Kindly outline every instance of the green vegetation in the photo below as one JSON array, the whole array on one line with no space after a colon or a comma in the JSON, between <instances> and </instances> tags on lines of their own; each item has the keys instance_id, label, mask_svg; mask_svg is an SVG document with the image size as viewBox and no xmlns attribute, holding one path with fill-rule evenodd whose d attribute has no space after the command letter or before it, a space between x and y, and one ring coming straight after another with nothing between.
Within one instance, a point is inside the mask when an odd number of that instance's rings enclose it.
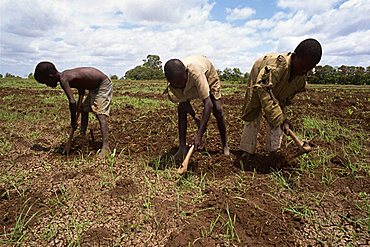
<instances>
[{"instance_id":1,"label":"green vegetation","mask_svg":"<svg viewBox=\"0 0 370 247\"><path fill-rule=\"evenodd\" d=\"M25 239L26 238L27 228L31 221L35 218L38 213L37 212L33 213L31 211L33 205L31 204L30 203L30 199L27 199L22 205L20 211L16 217L15 223L13 228L12 228L10 232L6 232L1 236L5 236L7 240L4 241L0 240L0 243L12 244L14 246L22 246Z\"/></svg>"},{"instance_id":2,"label":"green vegetation","mask_svg":"<svg viewBox=\"0 0 370 247\"><path fill-rule=\"evenodd\" d=\"M293 203L291 203L288 208L284 208L284 211L292 213L298 217L302 218L303 219L311 219L314 214L313 210L308 207L305 205L297 205Z\"/></svg>"},{"instance_id":3,"label":"green vegetation","mask_svg":"<svg viewBox=\"0 0 370 247\"><path fill-rule=\"evenodd\" d=\"M7 140L2 137L0 137L0 155L3 155L7 153L11 148L11 143L7 141Z\"/></svg>"},{"instance_id":4,"label":"green vegetation","mask_svg":"<svg viewBox=\"0 0 370 247\"><path fill-rule=\"evenodd\" d=\"M165 102L157 101L159 100L141 98L137 97L125 96L116 96L112 104L112 107L118 107L116 108L127 107L132 107L135 109L139 109L144 112L150 111L157 110L163 107L164 106L168 106L172 103L167 101Z\"/></svg>"},{"instance_id":5,"label":"green vegetation","mask_svg":"<svg viewBox=\"0 0 370 247\"><path fill-rule=\"evenodd\" d=\"M308 82L314 84L327 84L362 85L370 85L370 67L365 68L360 66L347 66L343 65L339 67L333 67L329 65L323 66L319 65L315 67L314 71L309 73L308 78Z\"/></svg>"},{"instance_id":6,"label":"green vegetation","mask_svg":"<svg viewBox=\"0 0 370 247\"><path fill-rule=\"evenodd\" d=\"M62 88L50 89L29 79L7 79L0 80L0 98L2 105L0 112L1 129L0 136L0 207L5 213L1 219L3 224L0 235L0 243L7 246L128 246L151 245L155 246L202 245L238 246L275 244L281 246L366 246L370 231L369 153L369 138L368 127L364 125L370 99L370 86L309 85L308 91L294 98L301 103L292 105L292 122L299 137L313 145L312 153L295 156L296 148L290 138L284 138L282 159L273 159L262 151L262 142L258 144L259 154L252 164L246 163L239 169L239 161L234 153L229 158L221 154L217 126L212 116L203 144L207 148L192 155L188 173L183 176L177 174L177 165L172 155L178 143L176 107L162 93L166 86L165 80L140 81L126 80L114 80L114 114L109 118L111 153L104 161L96 159L101 137L96 121L92 121L95 137L95 144L88 135L83 141L77 134L69 157L60 154L68 134L69 120L68 106ZM245 87L237 82L225 81L223 85L224 105L231 148L237 150L242 124L238 118ZM197 128L189 118L188 142ZM203 108L197 101L194 105L197 113Z\"/></svg>"},{"instance_id":7,"label":"green vegetation","mask_svg":"<svg viewBox=\"0 0 370 247\"><path fill-rule=\"evenodd\" d=\"M292 189L290 183L290 177L285 178L281 170L277 171L275 171L271 173L272 179L283 189L292 191Z\"/></svg>"},{"instance_id":8,"label":"green vegetation","mask_svg":"<svg viewBox=\"0 0 370 247\"><path fill-rule=\"evenodd\" d=\"M12 78L2 78L0 81L0 88L31 88L36 91L39 88L45 88L45 85L41 84L37 82L33 79Z\"/></svg>"},{"instance_id":9,"label":"green vegetation","mask_svg":"<svg viewBox=\"0 0 370 247\"><path fill-rule=\"evenodd\" d=\"M308 73L308 80L309 84L324 84L328 85L332 84L349 85L370 85L370 66L366 67L358 66L350 66L342 65L338 67L334 67L329 65L317 65L313 70ZM137 81L140 80L164 80L165 78L162 68L162 62L159 55L150 54L143 60L143 64L136 66L132 69L126 71L123 79L129 79ZM218 68L217 72L221 81L228 82L233 82L243 84L247 82L249 76L249 72L242 73L239 68L235 67L233 68L227 67L222 70ZM4 77L1 73L0 76L0 85L5 86L7 82L15 80L24 80L20 77L10 73L6 73ZM32 72L26 77L34 83L34 77ZM119 76L115 75L110 75L111 80L117 80ZM30 84L25 84L24 87L26 87ZM11 87L11 84L6 86Z\"/></svg>"},{"instance_id":10,"label":"green vegetation","mask_svg":"<svg viewBox=\"0 0 370 247\"><path fill-rule=\"evenodd\" d=\"M221 81L224 81L228 82L233 81L239 83L246 83L250 74L247 72L244 74L241 72L239 68L232 68L234 69L229 68L225 68L223 71L219 70L217 70L217 72Z\"/></svg>"},{"instance_id":11,"label":"green vegetation","mask_svg":"<svg viewBox=\"0 0 370 247\"><path fill-rule=\"evenodd\" d=\"M160 61L160 57L157 55L149 55L148 54L147 59L143 60L144 61L143 65L137 66L133 69L129 70L125 73L125 77L126 79L139 80L151 80L164 79L164 74L162 70L162 62Z\"/></svg>"},{"instance_id":12,"label":"green vegetation","mask_svg":"<svg viewBox=\"0 0 370 247\"><path fill-rule=\"evenodd\" d=\"M304 137L309 140L318 139L328 143L341 143L335 146L340 148L334 150L323 147L319 149L309 156L308 155L299 157L301 166L309 167L314 169L328 163L332 158L339 157L344 169L346 169L350 174L355 175L361 170L366 172L367 168L358 157L367 152L364 145L366 135L363 131L356 132L339 124L337 120L333 120L329 118L326 120L313 116L307 116L303 118ZM361 130L361 126L355 129Z\"/></svg>"}]
</instances>

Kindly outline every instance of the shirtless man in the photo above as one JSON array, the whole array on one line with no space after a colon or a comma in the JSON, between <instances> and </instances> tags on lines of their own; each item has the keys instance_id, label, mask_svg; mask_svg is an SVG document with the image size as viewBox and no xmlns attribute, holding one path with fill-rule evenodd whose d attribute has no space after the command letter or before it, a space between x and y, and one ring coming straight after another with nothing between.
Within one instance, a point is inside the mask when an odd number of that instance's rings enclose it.
<instances>
[{"instance_id":1,"label":"shirtless man","mask_svg":"<svg viewBox=\"0 0 370 247\"><path fill-rule=\"evenodd\" d=\"M112 87L112 83L108 76L96 68L88 67L81 67L67 70L60 72L56 69L55 65L50 62L40 62L35 69L34 77L38 82L54 88L58 85L59 82L67 97L69 102L69 106L71 117L71 128L76 131L77 127L77 112L82 113L81 122L81 134L85 136L88 123L88 114L90 110L95 114L99 122L103 140L102 151L99 155L99 158L104 158L106 154L110 153L108 141L108 130L107 117L109 117L110 107L113 92ZM77 103L75 102L71 88L77 88L79 96ZM70 146L67 142L64 152L68 154L70 150ZM88 94L85 100L83 101L85 90L88 90Z\"/></svg>"}]
</instances>

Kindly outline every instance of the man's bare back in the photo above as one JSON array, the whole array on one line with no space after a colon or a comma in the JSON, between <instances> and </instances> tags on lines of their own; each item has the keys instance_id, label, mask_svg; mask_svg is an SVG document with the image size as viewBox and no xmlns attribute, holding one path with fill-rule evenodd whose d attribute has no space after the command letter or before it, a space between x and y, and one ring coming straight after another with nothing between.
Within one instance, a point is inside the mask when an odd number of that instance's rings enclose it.
<instances>
[{"instance_id":1,"label":"man's bare back","mask_svg":"<svg viewBox=\"0 0 370 247\"><path fill-rule=\"evenodd\" d=\"M108 76L96 68L88 67L80 67L66 70L60 73L51 62L43 61L36 66L34 76L37 81L51 87L55 88L59 82L67 97L69 102L69 106L71 117L71 129L69 141L67 142L63 152L68 154L71 147L72 138L74 132L77 128L77 113L81 113L81 134L85 135L86 130L88 123L88 114L90 110L94 112L99 122L102 134L103 145L102 146L102 151L99 155L101 158L110 153L108 142L108 130L107 117L109 117L110 104L112 96L112 83ZM77 88L79 96L77 102L75 100L71 88ZM84 101L89 106L85 109L82 105L86 90L90 91L89 92ZM91 109L93 105L95 109Z\"/></svg>"},{"instance_id":2,"label":"man's bare back","mask_svg":"<svg viewBox=\"0 0 370 247\"><path fill-rule=\"evenodd\" d=\"M99 70L95 68L89 67L79 67L73 69L65 70L61 73L60 78L61 83L66 82L68 82L70 87L82 90L82 89L91 90L98 88L103 81L109 77Z\"/></svg>"}]
</instances>

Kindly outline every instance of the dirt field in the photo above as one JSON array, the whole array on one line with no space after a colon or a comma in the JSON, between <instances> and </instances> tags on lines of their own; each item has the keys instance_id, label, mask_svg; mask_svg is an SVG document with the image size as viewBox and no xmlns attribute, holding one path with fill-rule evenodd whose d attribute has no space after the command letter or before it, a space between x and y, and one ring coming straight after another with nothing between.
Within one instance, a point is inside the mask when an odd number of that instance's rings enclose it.
<instances>
[{"instance_id":1,"label":"dirt field","mask_svg":"<svg viewBox=\"0 0 370 247\"><path fill-rule=\"evenodd\" d=\"M243 122L239 119L244 93L244 85L225 83L223 103L232 155L223 157L216 122L212 115L202 145L203 149L192 156L188 173L183 176L176 175L177 166L171 156L176 150L178 143L176 105L170 103L162 93L165 82L114 81L114 101L109 122L112 155L103 162L95 158L102 142L97 120L92 116L89 123L96 142L92 142L90 132L84 139L77 134L69 157L60 154L67 139L69 119L68 103L61 89L49 89L30 80L4 81L0 82L0 219L2 227L0 241L5 246L21 245L28 246L362 246L369 246L370 240L370 86L310 86L308 91L296 97L288 113L295 131L301 138L310 142L314 148L313 153L297 156L298 151L291 139L285 136L281 154L269 155L263 151L264 135L258 137L258 153L249 162L240 160L238 148ZM189 118L188 139L189 143L196 130L195 122ZM195 102L196 111L201 112L201 103Z\"/></svg>"}]
</instances>

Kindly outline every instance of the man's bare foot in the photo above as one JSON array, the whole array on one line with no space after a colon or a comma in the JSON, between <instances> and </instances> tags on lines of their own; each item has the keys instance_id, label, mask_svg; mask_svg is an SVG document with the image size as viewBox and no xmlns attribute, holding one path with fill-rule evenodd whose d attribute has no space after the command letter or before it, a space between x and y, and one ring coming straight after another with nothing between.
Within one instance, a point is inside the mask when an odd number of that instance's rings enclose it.
<instances>
[{"instance_id":1,"label":"man's bare foot","mask_svg":"<svg viewBox=\"0 0 370 247\"><path fill-rule=\"evenodd\" d=\"M86 134L87 133L83 133L81 131L79 136L80 137L78 137L81 142L84 143L85 143L87 139Z\"/></svg>"},{"instance_id":2,"label":"man's bare foot","mask_svg":"<svg viewBox=\"0 0 370 247\"><path fill-rule=\"evenodd\" d=\"M111 152L109 148L110 147L105 147L105 148L103 147L100 152L98 156L100 158L98 159L104 160L105 158L110 156Z\"/></svg>"},{"instance_id":3,"label":"man's bare foot","mask_svg":"<svg viewBox=\"0 0 370 247\"><path fill-rule=\"evenodd\" d=\"M230 150L228 146L224 146L223 148L223 152L225 156L229 156L230 154Z\"/></svg>"},{"instance_id":4,"label":"man's bare foot","mask_svg":"<svg viewBox=\"0 0 370 247\"><path fill-rule=\"evenodd\" d=\"M63 150L62 154L64 154L68 156L71 148L71 142L68 141L65 146Z\"/></svg>"},{"instance_id":5,"label":"man's bare foot","mask_svg":"<svg viewBox=\"0 0 370 247\"><path fill-rule=\"evenodd\" d=\"M183 161L183 160L185 157L187 153L187 148L185 147L179 147L178 151L174 154L174 159L177 161Z\"/></svg>"}]
</instances>

